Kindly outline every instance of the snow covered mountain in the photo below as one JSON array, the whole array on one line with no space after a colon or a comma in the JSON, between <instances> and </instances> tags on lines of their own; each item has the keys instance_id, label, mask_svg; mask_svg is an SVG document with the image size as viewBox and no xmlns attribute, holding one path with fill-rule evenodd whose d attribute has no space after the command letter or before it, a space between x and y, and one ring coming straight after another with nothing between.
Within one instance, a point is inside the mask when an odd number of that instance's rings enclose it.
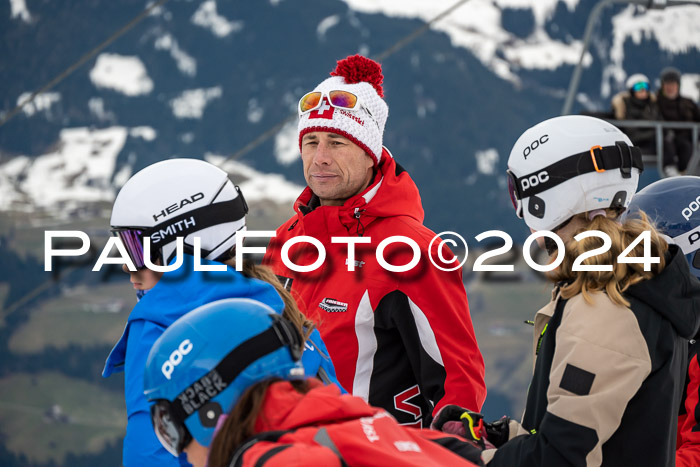
<instances>
[{"instance_id":1,"label":"snow covered mountain","mask_svg":"<svg viewBox=\"0 0 700 467\"><path fill-rule=\"evenodd\" d=\"M153 141L158 135L153 128L144 126L129 128L112 126L103 129L81 128L64 129L60 132L56 150L35 157L17 156L0 165L0 210L14 210L30 212L36 209L52 210L57 217L68 216L85 203L112 202L118 189L129 179L133 172L131 163L122 164L119 171L115 171L116 162L128 138L139 138L147 142ZM220 167L236 178L248 201L255 202L265 199L280 203L292 203L303 188L288 181L278 174L265 174L237 161L229 160L225 157L207 153L204 159Z\"/></svg>"},{"instance_id":2,"label":"snow covered mountain","mask_svg":"<svg viewBox=\"0 0 700 467\"><path fill-rule=\"evenodd\" d=\"M232 155L293 113L299 97L326 76L338 59L354 53L376 56L447 8L455 0L270 0L263 2L170 0L88 63L24 109L22 113L0 129L0 209L51 209L59 213L85 202L109 201L131 173L153 162L171 157L204 157L208 154ZM559 113L574 64L578 61L586 18L596 2L591 0L469 0L428 31L383 61L386 96L391 111L384 142L420 186L428 224L436 230L454 230L470 236L492 228L508 230L516 238L523 228L512 215L502 175L512 143L526 127ZM1 57L0 115L7 112L147 7L144 1L59 3L34 0L0 2ZM630 73L642 72L654 78L664 66L673 65L684 71L683 92L697 99L700 94L700 5L649 11L633 6L616 6L604 11L588 53L576 110L605 107ZM236 161L234 170L246 172L256 191L245 195L289 204L303 183L294 121Z\"/></svg>"},{"instance_id":3,"label":"snow covered mountain","mask_svg":"<svg viewBox=\"0 0 700 467\"><path fill-rule=\"evenodd\" d=\"M247 221L253 230L276 228L275 219L284 219L304 183L294 117L298 99L328 75L338 59L357 53L376 57L410 35L458 0L170 0L34 102L0 129L0 319L0 466L120 465L124 418L123 381L99 377L105 357L123 329L126 308L136 300L118 265L98 275L90 270L95 260L75 264L67 257L60 276L42 272L44 229L82 229L99 245L105 238L110 203L127 178L148 164L171 157L204 158L230 172L253 207ZM478 246L472 236L491 229L503 229L519 241L528 233L513 213L503 174L512 143L529 125L559 114L572 71L580 53L586 19L598 0L469 0L417 38L383 59L385 95L390 111L384 143L418 183L426 213L426 224L436 231L455 231L465 236L473 253ZM143 11L153 0L59 2L43 0L0 0L0 118ZM606 9L595 29L574 111L608 108L610 98L631 73L643 72L654 80L662 68L673 64L684 72L682 92L700 98L700 6L676 7L658 12L620 4ZM491 282L467 274L470 309L487 366L488 399L484 411L490 418L521 412L532 368L523 351L531 346L531 328L522 323L546 297L545 287L530 273L519 282Z\"/></svg>"}]
</instances>

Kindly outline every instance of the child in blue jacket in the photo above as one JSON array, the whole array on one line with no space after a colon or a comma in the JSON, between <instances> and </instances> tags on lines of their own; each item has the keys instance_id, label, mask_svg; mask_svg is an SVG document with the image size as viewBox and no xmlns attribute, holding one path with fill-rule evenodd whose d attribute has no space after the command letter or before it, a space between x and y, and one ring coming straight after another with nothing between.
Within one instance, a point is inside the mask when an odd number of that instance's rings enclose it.
<instances>
[{"instance_id":1,"label":"child in blue jacket","mask_svg":"<svg viewBox=\"0 0 700 467\"><path fill-rule=\"evenodd\" d=\"M206 162L190 159L173 159L154 164L135 174L124 186L115 200L111 221L112 232L121 239L120 253L124 259L130 261L134 271L125 266L139 299L129 317L122 336L109 355L103 373L104 378L118 371L125 371L125 392L128 423L123 449L123 463L126 467L146 465L153 466L189 466L183 455L179 460L164 450L154 434L149 413L150 407L143 393L143 374L148 353L152 345L168 326L181 316L200 305L225 298L249 298L263 302L292 321L306 340L302 361L307 375L318 377L327 384L338 384L333 366L319 333L301 313L289 293L269 270L245 260L239 273L233 260L236 232L244 231L247 206L240 190L228 178L226 173ZM221 329L222 333L235 333L236 329ZM150 237L150 246L145 244L144 237ZM163 368L164 376L170 369Z\"/></svg>"}]
</instances>

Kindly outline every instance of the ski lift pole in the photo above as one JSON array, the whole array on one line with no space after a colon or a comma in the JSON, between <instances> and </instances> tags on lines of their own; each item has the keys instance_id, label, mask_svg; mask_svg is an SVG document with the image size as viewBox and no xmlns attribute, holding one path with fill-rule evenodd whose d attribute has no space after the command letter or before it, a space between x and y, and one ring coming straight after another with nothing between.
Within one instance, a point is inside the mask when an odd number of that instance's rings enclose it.
<instances>
[{"instance_id":1,"label":"ski lift pole","mask_svg":"<svg viewBox=\"0 0 700 467\"><path fill-rule=\"evenodd\" d=\"M589 15L587 22L580 56L571 79L561 115L569 115L572 109L574 98L579 86L583 67L583 62L591 40L593 30L604 8L612 4L619 3L636 4L651 9L663 9L670 6L691 5L700 5L700 0L603 0L597 3Z\"/></svg>"}]
</instances>

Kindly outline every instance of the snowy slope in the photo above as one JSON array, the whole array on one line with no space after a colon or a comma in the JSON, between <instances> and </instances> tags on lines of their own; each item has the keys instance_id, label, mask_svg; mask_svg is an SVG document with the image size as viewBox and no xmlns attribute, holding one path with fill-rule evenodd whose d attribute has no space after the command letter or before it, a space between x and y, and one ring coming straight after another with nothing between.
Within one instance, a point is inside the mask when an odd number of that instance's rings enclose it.
<instances>
[{"instance_id":1,"label":"snowy slope","mask_svg":"<svg viewBox=\"0 0 700 467\"><path fill-rule=\"evenodd\" d=\"M232 160L228 160L223 156L212 154L205 154L205 160L219 167L234 177L242 177L246 180L238 184L247 201L252 202L264 200L270 200L280 204L289 205L294 202L301 193L304 187L287 181L282 175L276 174L267 174L259 172L240 162Z\"/></svg>"},{"instance_id":2,"label":"snowy slope","mask_svg":"<svg viewBox=\"0 0 700 467\"><path fill-rule=\"evenodd\" d=\"M111 181L114 173L116 159L124 144L129 131L123 127L112 127L95 131L85 128L64 129L60 135L60 141L56 150L35 158L19 156L0 166L0 209L9 209L32 210L36 207L48 209L54 207L71 208L82 202L110 201L114 196L114 187Z\"/></svg>"},{"instance_id":3,"label":"snowy slope","mask_svg":"<svg viewBox=\"0 0 700 467\"><path fill-rule=\"evenodd\" d=\"M629 6L613 18L613 44L610 52L611 64L605 67L601 92L603 96L611 96L610 85L615 82L620 83L624 82L629 75L633 74L636 70L629 70L629 73L624 70L625 59L624 50L624 43L629 40L638 45L644 40L653 40L657 42L660 49L670 54L684 53L691 49L700 50L700 6L681 6L659 10L647 11L643 14L639 14L638 10L633 6ZM689 87L684 87L684 91L691 92L689 97L693 97L697 100L697 89L693 93ZM693 70L683 70L697 73L700 69L700 64ZM689 81L694 79L688 76Z\"/></svg>"},{"instance_id":4,"label":"snowy slope","mask_svg":"<svg viewBox=\"0 0 700 467\"><path fill-rule=\"evenodd\" d=\"M558 0L471 0L455 10L452 14L433 25L433 29L446 33L450 38L454 46L468 48L485 65L501 78L517 82L518 78L515 68L554 69L563 64L572 64L578 61L581 48L580 42L575 40L568 43L552 39L544 30L545 23L557 6ZM353 9L367 13L378 13L396 17L417 18L427 22L454 4L454 0L435 0L428 2L420 0L393 0L378 2L370 0L343 0ZM530 37L522 40L503 28L501 19L503 7L522 9L531 9L535 19L535 28ZM566 4L571 10L577 5L578 0L566 0Z\"/></svg>"},{"instance_id":5,"label":"snowy slope","mask_svg":"<svg viewBox=\"0 0 700 467\"><path fill-rule=\"evenodd\" d=\"M581 53L582 42L569 36L566 41L551 37L546 27L561 0L470 0L447 17L435 23L432 28L447 34L454 46L467 48L486 66L500 77L518 83L518 69L553 70L563 65L577 64ZM625 41L631 40L638 45L643 38L657 41L661 50L674 54L686 51L691 48L700 49L700 8L696 6L682 6L658 10L647 10L634 6L629 6L612 19L614 43L610 55L613 63L606 69L603 79L612 78L618 84L624 82L627 76L623 66ZM455 0L384 0L380 2L372 0L343 0L354 10L366 13L378 13L394 17L414 18L429 21L454 4ZM527 38L520 38L503 28L503 8L531 10L535 25L531 33ZM574 11L580 0L562 0L569 11ZM609 95L610 83L605 80L603 94ZM584 65L591 65L590 53L584 58Z\"/></svg>"},{"instance_id":6,"label":"snowy slope","mask_svg":"<svg viewBox=\"0 0 700 467\"><path fill-rule=\"evenodd\" d=\"M31 222L35 234L52 225L92 225L103 232L105 209L128 178L146 165L173 157L203 158L226 169L252 204L250 220L255 229L272 229L289 216L291 205L304 185L295 118L236 161L225 161L295 113L298 99L328 75L337 60L353 53L380 54L458 0L269 0L245 2L214 0L170 0L0 128L0 218ZM559 113L574 64L578 60L586 17L598 0L471 0L384 61L385 93L390 113L383 141L419 187L427 225L435 231L455 231L464 236L472 249L478 245L474 236L487 230L504 230L519 243L530 233L514 213L506 190L505 167L512 144L527 127ZM139 14L153 0L94 0L87 2L0 0L0 117ZM653 80L664 66L674 65L684 71L682 90L687 96L700 97L700 6L650 12L619 5L604 11L588 52L578 101L602 111L630 73L643 72ZM5 276L0 282L0 300L12 305L39 284L42 245L27 246L41 237L3 223L0 244ZM527 393L528 363L506 351L507 357L487 356L492 365L489 401L502 399L504 405L486 407L494 417L522 410L514 395ZM469 289L471 312L479 314L485 340L514 320L512 304L527 303L530 310L543 291L538 284L535 291L493 304L494 293ZM75 373L77 361L91 382L105 355L75 342L64 355L60 349L46 348L47 370ZM109 465L102 454L89 456L94 443L79 441L74 465ZM42 444L39 437L12 463L0 448L1 465L25 465ZM32 299L10 319L0 320L5 337L38 303ZM2 359L14 368L36 368L37 358L26 360ZM64 222L33 215L38 209L70 220ZM115 443L110 465L120 464L121 444ZM70 280L91 283L103 280L91 273ZM82 213L94 217L94 222L72 222ZM4 210L22 210L33 214L5 214ZM0 431L13 433L10 425L0 423ZM70 434L71 425L55 428ZM89 284L91 295L103 293Z\"/></svg>"},{"instance_id":7,"label":"snowy slope","mask_svg":"<svg viewBox=\"0 0 700 467\"><path fill-rule=\"evenodd\" d=\"M69 206L82 202L109 201L130 174L155 161L170 158L234 154L294 112L299 97L326 76L337 59L359 51L374 56L454 4L456 0L269 0L265 2L225 2L214 0L171 0L52 90L37 99L0 131L0 209ZM419 185L428 222L433 228L477 232L498 225L516 228L507 197L503 196L503 170L513 141L527 126L558 113L572 69L580 54L583 25L596 0L470 0L384 62L387 101L391 110L384 141ZM0 67L0 116L144 8L142 1L76 3L71 10L55 2L0 1L0 51L13 66ZM678 7L649 12L636 7L611 6L601 18L588 54L578 103L602 111L630 73L644 72L653 79L664 65L676 65L684 71L682 91L691 98L700 95L700 61L694 60L700 49L700 7ZM295 198L303 181L296 128L294 120L229 167L251 182L245 195L287 203ZM444 199L459 199L476 218L456 216L445 207ZM487 212L481 209L485 200L495 207ZM91 164L91 159L100 160L100 171ZM110 140L103 149L100 138Z\"/></svg>"},{"instance_id":8,"label":"snowy slope","mask_svg":"<svg viewBox=\"0 0 700 467\"><path fill-rule=\"evenodd\" d=\"M157 137L157 132L151 127L138 127L128 128L116 126L98 130L92 130L88 128L75 128L62 130L56 150L36 157L18 156L0 165L0 210L11 210L32 211L38 208L60 217L64 216L85 203L112 202L118 190L132 174L132 168L127 164L115 173L117 158L129 137L152 141ZM282 204L291 204L304 188L285 180L282 175L261 173L237 161L226 161L224 156L205 154L205 160L219 166L237 179L242 179L240 186L247 200L251 202L269 200Z\"/></svg>"}]
</instances>

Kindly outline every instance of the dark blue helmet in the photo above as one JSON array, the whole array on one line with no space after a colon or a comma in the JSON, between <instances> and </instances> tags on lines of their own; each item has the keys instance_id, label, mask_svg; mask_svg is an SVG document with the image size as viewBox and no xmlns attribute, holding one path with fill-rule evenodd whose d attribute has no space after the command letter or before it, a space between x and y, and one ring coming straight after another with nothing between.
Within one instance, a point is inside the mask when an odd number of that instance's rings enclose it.
<instances>
[{"instance_id":1,"label":"dark blue helmet","mask_svg":"<svg viewBox=\"0 0 700 467\"><path fill-rule=\"evenodd\" d=\"M651 221L655 223L660 232L668 237L681 248L687 259L692 274L700 279L700 255L698 251L700 247L700 177L692 176L680 176L663 179L651 184L635 194L628 209L631 215L640 210L646 213Z\"/></svg>"}]
</instances>

